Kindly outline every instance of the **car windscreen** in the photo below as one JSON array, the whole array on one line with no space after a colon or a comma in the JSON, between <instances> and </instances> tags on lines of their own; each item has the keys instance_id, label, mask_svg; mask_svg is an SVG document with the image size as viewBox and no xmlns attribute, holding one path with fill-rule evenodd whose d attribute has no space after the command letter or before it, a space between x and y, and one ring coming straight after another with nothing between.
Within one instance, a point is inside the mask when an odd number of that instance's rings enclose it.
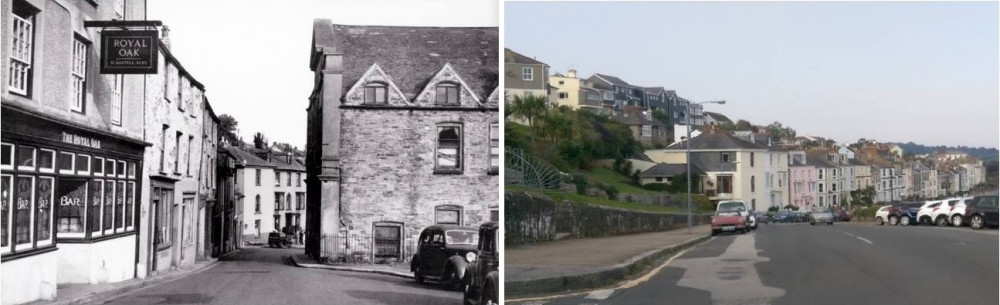
<instances>
[{"instance_id":1,"label":"car windscreen","mask_svg":"<svg viewBox=\"0 0 1000 305\"><path fill-rule=\"evenodd\" d=\"M462 230L450 230L445 232L446 243L452 245L478 245L478 233L474 231Z\"/></svg>"},{"instance_id":2,"label":"car windscreen","mask_svg":"<svg viewBox=\"0 0 1000 305\"><path fill-rule=\"evenodd\" d=\"M823 207L815 207L812 209L813 213L830 213L830 212L829 208Z\"/></svg>"},{"instance_id":3,"label":"car windscreen","mask_svg":"<svg viewBox=\"0 0 1000 305\"><path fill-rule=\"evenodd\" d=\"M744 204L740 202L724 202L719 204L718 209L719 211L730 210L745 211L746 209L745 204Z\"/></svg>"}]
</instances>

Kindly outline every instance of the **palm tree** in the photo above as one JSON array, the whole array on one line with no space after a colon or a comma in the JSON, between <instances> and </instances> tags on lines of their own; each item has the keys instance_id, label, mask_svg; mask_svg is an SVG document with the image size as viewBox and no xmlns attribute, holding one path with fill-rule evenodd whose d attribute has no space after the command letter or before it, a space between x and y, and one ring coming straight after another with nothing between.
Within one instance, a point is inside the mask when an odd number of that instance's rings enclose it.
<instances>
[{"instance_id":1,"label":"palm tree","mask_svg":"<svg viewBox=\"0 0 1000 305\"><path fill-rule=\"evenodd\" d=\"M531 138L532 143L534 143L534 135L537 129L533 121L540 116L544 115L547 110L547 99L542 96L528 95L526 96L514 96L510 105L510 109L511 115L527 120L529 127L532 129Z\"/></svg>"}]
</instances>

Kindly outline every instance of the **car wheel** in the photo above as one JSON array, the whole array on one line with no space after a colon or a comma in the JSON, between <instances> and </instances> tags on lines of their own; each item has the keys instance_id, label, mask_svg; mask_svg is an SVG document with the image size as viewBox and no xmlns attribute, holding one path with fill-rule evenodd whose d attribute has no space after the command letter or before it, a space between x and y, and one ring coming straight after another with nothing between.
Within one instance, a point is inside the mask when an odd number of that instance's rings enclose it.
<instances>
[{"instance_id":1,"label":"car wheel","mask_svg":"<svg viewBox=\"0 0 1000 305\"><path fill-rule=\"evenodd\" d=\"M943 216L938 216L935 222L935 225L938 226L947 226L948 224L948 220L946 216L942 215Z\"/></svg>"},{"instance_id":2,"label":"car wheel","mask_svg":"<svg viewBox=\"0 0 1000 305\"><path fill-rule=\"evenodd\" d=\"M828 225L833 225L833 222L829 222Z\"/></svg>"},{"instance_id":3,"label":"car wheel","mask_svg":"<svg viewBox=\"0 0 1000 305\"><path fill-rule=\"evenodd\" d=\"M810 225L815 225L815 222L810 222Z\"/></svg>"},{"instance_id":4,"label":"car wheel","mask_svg":"<svg viewBox=\"0 0 1000 305\"><path fill-rule=\"evenodd\" d=\"M875 221L877 225L881 225L880 226L885 224L885 222L881 217L877 217Z\"/></svg>"},{"instance_id":5,"label":"car wheel","mask_svg":"<svg viewBox=\"0 0 1000 305\"><path fill-rule=\"evenodd\" d=\"M908 217L900 217L899 221L900 225L905 226L909 226L910 224L910 218Z\"/></svg>"},{"instance_id":6,"label":"car wheel","mask_svg":"<svg viewBox=\"0 0 1000 305\"><path fill-rule=\"evenodd\" d=\"M480 305L499 305L497 298L498 293L491 291L494 290L487 285L482 292Z\"/></svg>"},{"instance_id":7,"label":"car wheel","mask_svg":"<svg viewBox=\"0 0 1000 305\"><path fill-rule=\"evenodd\" d=\"M475 286L469 284L465 284L464 286L463 301L463 305L474 305L477 303L476 300L479 297L471 290L475 288L473 287Z\"/></svg>"},{"instance_id":8,"label":"car wheel","mask_svg":"<svg viewBox=\"0 0 1000 305\"><path fill-rule=\"evenodd\" d=\"M421 271L419 266L415 268L414 274L414 278L416 282L422 284L424 281L424 277Z\"/></svg>"},{"instance_id":9,"label":"car wheel","mask_svg":"<svg viewBox=\"0 0 1000 305\"><path fill-rule=\"evenodd\" d=\"M983 217L979 215L973 215L970 219L970 227L977 230L983 229L985 225Z\"/></svg>"},{"instance_id":10,"label":"car wheel","mask_svg":"<svg viewBox=\"0 0 1000 305\"><path fill-rule=\"evenodd\" d=\"M899 219L898 217L894 216L889 216L888 223L891 225L898 225Z\"/></svg>"},{"instance_id":11,"label":"car wheel","mask_svg":"<svg viewBox=\"0 0 1000 305\"><path fill-rule=\"evenodd\" d=\"M748 227L744 227L744 228L740 230L741 235L742 234L746 234L749 230L749 228Z\"/></svg>"},{"instance_id":12,"label":"car wheel","mask_svg":"<svg viewBox=\"0 0 1000 305\"><path fill-rule=\"evenodd\" d=\"M962 215L953 215L951 221L953 226L959 227L962 226L963 222L963 220Z\"/></svg>"},{"instance_id":13,"label":"car wheel","mask_svg":"<svg viewBox=\"0 0 1000 305\"><path fill-rule=\"evenodd\" d=\"M720 233L716 230L712 230L711 235L711 236L715 236L719 234Z\"/></svg>"},{"instance_id":14,"label":"car wheel","mask_svg":"<svg viewBox=\"0 0 1000 305\"><path fill-rule=\"evenodd\" d=\"M448 272L447 278L444 283L448 290L458 291L462 286L462 279L458 275L456 270L455 272L455 268L451 268Z\"/></svg>"}]
</instances>

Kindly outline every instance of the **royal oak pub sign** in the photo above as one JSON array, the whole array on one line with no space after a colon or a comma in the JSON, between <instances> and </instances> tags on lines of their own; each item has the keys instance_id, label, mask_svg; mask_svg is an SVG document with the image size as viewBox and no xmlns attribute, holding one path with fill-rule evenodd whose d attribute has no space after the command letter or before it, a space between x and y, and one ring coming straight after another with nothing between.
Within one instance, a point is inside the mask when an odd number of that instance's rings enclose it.
<instances>
[{"instance_id":1,"label":"royal oak pub sign","mask_svg":"<svg viewBox=\"0 0 1000 305\"><path fill-rule=\"evenodd\" d=\"M101 61L100 74L156 74L158 65L158 50L159 44L158 31L153 30L131 31L106 30L102 32Z\"/></svg>"}]
</instances>

